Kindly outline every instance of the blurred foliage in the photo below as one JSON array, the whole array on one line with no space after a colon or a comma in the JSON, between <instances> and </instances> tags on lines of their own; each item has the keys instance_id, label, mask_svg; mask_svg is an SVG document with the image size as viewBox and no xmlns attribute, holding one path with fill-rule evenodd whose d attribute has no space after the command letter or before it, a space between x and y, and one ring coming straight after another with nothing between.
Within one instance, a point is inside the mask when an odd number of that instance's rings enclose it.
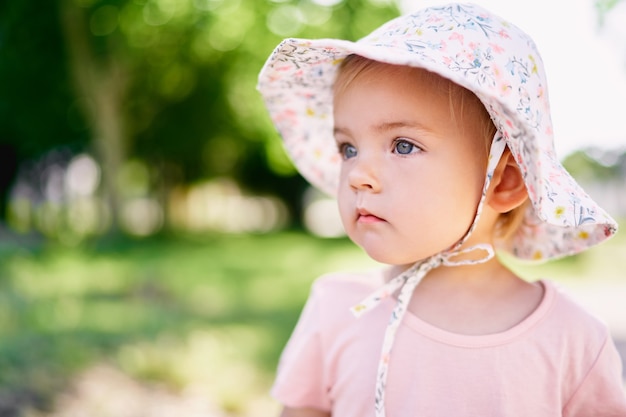
<instances>
[{"instance_id":1,"label":"blurred foliage","mask_svg":"<svg viewBox=\"0 0 626 417\"><path fill-rule=\"evenodd\" d=\"M76 129L74 118L79 117L72 106L75 100L65 65L65 52L57 18L57 5L53 2L22 1L24 2L0 2L0 96L0 144L7 149L11 149L20 161L39 154L59 144L71 146L82 146L88 139L88 133Z\"/></svg>"},{"instance_id":2,"label":"blurred foliage","mask_svg":"<svg viewBox=\"0 0 626 417\"><path fill-rule=\"evenodd\" d=\"M595 149L588 149L586 150L579 150L572 153L563 160L563 164L570 173L579 181L584 183L597 182L604 182L613 180L617 180L623 183L626 178L626 152L602 151Z\"/></svg>"},{"instance_id":3,"label":"blurred foliage","mask_svg":"<svg viewBox=\"0 0 626 417\"><path fill-rule=\"evenodd\" d=\"M115 174L127 159L138 158L156 169L161 187L219 176L232 177L251 190L275 193L286 201L291 209L298 210L304 181L298 177L284 153L255 88L257 75L265 60L282 38L292 36L358 38L398 13L392 1L368 0L324 1L304 0L53 0L44 2L26 0L0 3L0 150L6 149L4 155L14 152L13 167L58 146L95 153L102 166L105 195L116 200ZM4 176L15 175L15 169Z\"/></svg>"},{"instance_id":4,"label":"blurred foliage","mask_svg":"<svg viewBox=\"0 0 626 417\"><path fill-rule=\"evenodd\" d=\"M613 9L616 5L625 0L595 0L594 4L598 12L598 16L601 23L605 15Z\"/></svg>"}]
</instances>

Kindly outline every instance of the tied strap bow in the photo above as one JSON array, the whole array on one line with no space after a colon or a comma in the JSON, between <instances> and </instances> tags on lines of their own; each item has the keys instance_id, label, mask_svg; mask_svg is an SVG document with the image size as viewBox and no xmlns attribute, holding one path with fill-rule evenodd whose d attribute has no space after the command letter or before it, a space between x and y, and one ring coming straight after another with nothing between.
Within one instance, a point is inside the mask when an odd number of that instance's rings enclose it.
<instances>
[{"instance_id":1,"label":"tied strap bow","mask_svg":"<svg viewBox=\"0 0 626 417\"><path fill-rule=\"evenodd\" d=\"M424 276L431 270L441 266L457 266L478 264L486 262L494 257L494 251L491 245L487 244L477 244L466 249L448 252L440 253L414 265L410 268L390 280L359 303L350 308L353 315L357 318L376 307L383 299L387 298L404 286L402 293L408 292L412 294L414 289ZM486 255L482 258L476 259L454 260L456 257L470 253L479 250L485 251Z\"/></svg>"}]
</instances>

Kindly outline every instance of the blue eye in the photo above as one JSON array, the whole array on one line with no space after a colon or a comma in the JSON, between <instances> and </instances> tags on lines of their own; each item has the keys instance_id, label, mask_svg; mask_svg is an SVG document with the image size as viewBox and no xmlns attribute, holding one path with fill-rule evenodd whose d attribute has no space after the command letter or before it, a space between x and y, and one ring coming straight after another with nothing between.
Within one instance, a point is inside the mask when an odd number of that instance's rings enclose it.
<instances>
[{"instance_id":1,"label":"blue eye","mask_svg":"<svg viewBox=\"0 0 626 417\"><path fill-rule=\"evenodd\" d=\"M358 154L357 153L356 147L352 145L345 143L340 145L339 150L340 153L343 159L349 159L354 157Z\"/></svg>"},{"instance_id":2,"label":"blue eye","mask_svg":"<svg viewBox=\"0 0 626 417\"><path fill-rule=\"evenodd\" d=\"M394 152L399 154L402 155L407 155L412 153L417 150L419 150L419 148L413 144L405 140L397 140L394 145Z\"/></svg>"}]
</instances>

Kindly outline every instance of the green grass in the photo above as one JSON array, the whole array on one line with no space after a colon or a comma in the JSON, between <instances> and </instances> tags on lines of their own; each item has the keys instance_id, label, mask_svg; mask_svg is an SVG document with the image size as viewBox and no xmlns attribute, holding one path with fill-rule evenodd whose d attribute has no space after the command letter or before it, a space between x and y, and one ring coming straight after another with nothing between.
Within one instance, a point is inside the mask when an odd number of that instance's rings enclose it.
<instances>
[{"instance_id":1,"label":"green grass","mask_svg":"<svg viewBox=\"0 0 626 417\"><path fill-rule=\"evenodd\" d=\"M194 385L207 393L207 399L233 415L247 415L257 400L266 398L279 355L295 324L313 279L325 272L341 269L362 269L374 264L346 239L322 240L294 232L269 235L190 237L136 241L124 240L72 248L45 245L34 250L4 245L0 256L0 415L19 416L28 408L45 410L78 372L98 363L109 363L136 379L163 384L175 391ZM522 275L530 278L547 277L559 280L581 279L585 276L621 279L626 266L626 240L621 236L586 254L536 267L515 264Z\"/></svg>"},{"instance_id":2,"label":"green grass","mask_svg":"<svg viewBox=\"0 0 626 417\"><path fill-rule=\"evenodd\" d=\"M120 241L86 247L71 248L48 246L34 250L5 249L0 258L0 402L14 410L1 415L19 415L18 410L30 407L45 409L76 372L98 362L109 362L135 378L167 384L170 389L183 389L190 384L205 386L213 401L234 414L246 413L246 403L256 396L265 396L280 352L296 321L313 279L323 272L353 265L364 256L346 240L317 240L298 232L261 236L215 236L204 238L157 239L141 241Z\"/></svg>"}]
</instances>

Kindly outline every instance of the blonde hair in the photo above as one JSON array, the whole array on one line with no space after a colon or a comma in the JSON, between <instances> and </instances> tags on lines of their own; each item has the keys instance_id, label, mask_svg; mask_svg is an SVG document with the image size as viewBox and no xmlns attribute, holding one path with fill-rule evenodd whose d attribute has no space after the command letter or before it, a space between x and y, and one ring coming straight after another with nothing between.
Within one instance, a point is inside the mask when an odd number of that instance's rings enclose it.
<instances>
[{"instance_id":1,"label":"blonde hair","mask_svg":"<svg viewBox=\"0 0 626 417\"><path fill-rule=\"evenodd\" d=\"M496 133L497 129L483 104L473 92L435 73L419 68L414 68L416 75L423 77L443 93L448 95L452 122L456 124L459 129L463 130L467 123L462 123L466 117L473 117L477 122L480 136L484 138L484 147L485 155L488 156L492 140ZM359 75L375 73L379 76L391 71L395 65L372 60L358 55L353 54L346 57L340 65L333 89L334 96L341 95ZM500 214L496 227L496 237L507 242L515 233L521 225L528 205L527 201L509 212Z\"/></svg>"}]
</instances>

